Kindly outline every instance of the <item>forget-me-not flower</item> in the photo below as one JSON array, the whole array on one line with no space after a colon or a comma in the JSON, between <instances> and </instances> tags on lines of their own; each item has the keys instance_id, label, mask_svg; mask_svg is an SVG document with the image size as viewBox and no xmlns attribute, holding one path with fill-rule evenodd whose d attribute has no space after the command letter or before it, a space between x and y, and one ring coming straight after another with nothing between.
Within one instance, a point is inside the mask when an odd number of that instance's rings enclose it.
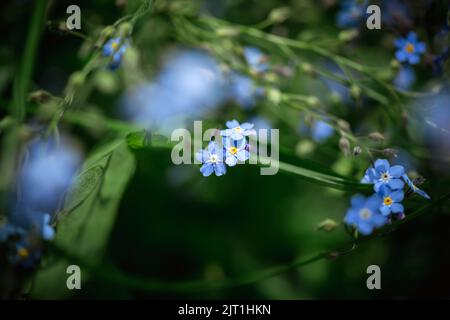
<instances>
[{"instance_id":1,"label":"forget-me-not flower","mask_svg":"<svg viewBox=\"0 0 450 320\"><path fill-rule=\"evenodd\" d=\"M403 205L401 203L404 198L404 192L401 190L391 190L391 188L384 184L380 189L379 193L382 198L382 202L380 207L380 211L384 216L388 216L392 213L398 214L403 213L404 209Z\"/></svg>"},{"instance_id":2,"label":"forget-me-not flower","mask_svg":"<svg viewBox=\"0 0 450 320\"><path fill-rule=\"evenodd\" d=\"M251 128L253 128L253 124L247 122L242 124L235 120L231 120L233 121L228 121L227 120L226 125L228 129L222 130L221 131L221 135L224 137L229 137L234 140L240 140L244 138L245 137L256 134L255 130Z\"/></svg>"},{"instance_id":3,"label":"forget-me-not flower","mask_svg":"<svg viewBox=\"0 0 450 320\"><path fill-rule=\"evenodd\" d=\"M195 158L203 164L199 171L206 177L209 176L214 172L216 176L223 176L226 172L226 167L224 161L224 155L223 148L213 141L211 141L208 145L206 149L198 151Z\"/></svg>"},{"instance_id":4,"label":"forget-me-not flower","mask_svg":"<svg viewBox=\"0 0 450 320\"><path fill-rule=\"evenodd\" d=\"M420 57L426 50L425 44L418 40L416 32L411 32L404 38L400 38L396 39L394 43L397 49L395 55L397 60L401 62L407 62L410 64L416 64L420 62Z\"/></svg>"},{"instance_id":5,"label":"forget-me-not flower","mask_svg":"<svg viewBox=\"0 0 450 320\"><path fill-rule=\"evenodd\" d=\"M123 55L124 55L128 46L129 45L127 40L122 40L121 38L115 37L117 38L112 38L105 43L103 47L102 53L104 57L110 57L111 60L109 64L109 68L113 70L119 67L121 63Z\"/></svg>"},{"instance_id":6,"label":"forget-me-not flower","mask_svg":"<svg viewBox=\"0 0 450 320\"><path fill-rule=\"evenodd\" d=\"M403 188L404 184L403 180L401 179L404 172L403 166L398 165L390 166L389 162L385 159L379 159L375 162L374 166L367 169L364 176L361 181L363 183L369 183L374 184L374 188L375 192L379 192L381 186L385 185L389 186L393 190L395 190Z\"/></svg>"},{"instance_id":7,"label":"forget-me-not flower","mask_svg":"<svg viewBox=\"0 0 450 320\"><path fill-rule=\"evenodd\" d=\"M254 107L257 98L264 94L264 89L256 86L254 81L250 77L237 73L232 73L230 78L231 82L230 85L230 98L232 99L244 109L248 110Z\"/></svg>"},{"instance_id":8,"label":"forget-me-not flower","mask_svg":"<svg viewBox=\"0 0 450 320\"><path fill-rule=\"evenodd\" d=\"M341 8L337 15L336 22L339 28L351 28L359 26L363 20L363 17L366 15L367 1L349 0L345 0L341 2Z\"/></svg>"},{"instance_id":9,"label":"forget-me-not flower","mask_svg":"<svg viewBox=\"0 0 450 320\"><path fill-rule=\"evenodd\" d=\"M317 142L322 142L329 138L329 137L333 135L335 129L326 122L321 120L318 121L315 121L311 129L311 135L313 139Z\"/></svg>"},{"instance_id":10,"label":"forget-me-not flower","mask_svg":"<svg viewBox=\"0 0 450 320\"><path fill-rule=\"evenodd\" d=\"M267 63L267 56L259 49L255 47L245 47L243 52L245 60L252 70L253 70L258 73L261 73L265 72L269 69L269 65Z\"/></svg>"},{"instance_id":11,"label":"forget-me-not flower","mask_svg":"<svg viewBox=\"0 0 450 320\"><path fill-rule=\"evenodd\" d=\"M250 153L249 153L246 139L236 140L226 137L228 138L224 138L225 158L225 163L231 167L236 165L239 160L243 162L249 159Z\"/></svg>"},{"instance_id":12,"label":"forget-me-not flower","mask_svg":"<svg viewBox=\"0 0 450 320\"><path fill-rule=\"evenodd\" d=\"M394 86L399 89L406 90L410 89L413 84L414 84L416 80L416 76L415 72L413 68L407 65L405 65L400 68L394 80Z\"/></svg>"},{"instance_id":13,"label":"forget-me-not flower","mask_svg":"<svg viewBox=\"0 0 450 320\"><path fill-rule=\"evenodd\" d=\"M374 194L367 198L359 194L352 197L351 202L351 206L348 210L344 219L345 223L349 225L354 226L360 233L364 235L368 235L372 233L374 229L382 226L388 221L386 217L381 214L379 210L381 202L381 198L378 194Z\"/></svg>"}]
</instances>

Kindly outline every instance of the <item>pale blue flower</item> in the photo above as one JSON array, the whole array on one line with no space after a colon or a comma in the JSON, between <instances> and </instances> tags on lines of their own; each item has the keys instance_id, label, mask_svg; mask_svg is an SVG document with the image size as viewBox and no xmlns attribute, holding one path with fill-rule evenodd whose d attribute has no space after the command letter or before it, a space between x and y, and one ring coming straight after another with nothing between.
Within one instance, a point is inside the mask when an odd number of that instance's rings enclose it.
<instances>
[{"instance_id":1,"label":"pale blue flower","mask_svg":"<svg viewBox=\"0 0 450 320\"><path fill-rule=\"evenodd\" d=\"M364 235L368 235L372 233L375 228L381 227L387 223L388 219L381 214L379 210L382 201L381 197L377 193L367 198L359 194L352 197L351 202L351 206L348 210L344 219L345 223L356 228L360 233Z\"/></svg>"},{"instance_id":2,"label":"pale blue flower","mask_svg":"<svg viewBox=\"0 0 450 320\"><path fill-rule=\"evenodd\" d=\"M206 149L198 151L195 158L203 164L200 171L204 177L210 176L214 172L216 176L223 176L226 172L226 167L224 163L224 155L223 148L213 141L211 141Z\"/></svg>"},{"instance_id":3,"label":"pale blue flower","mask_svg":"<svg viewBox=\"0 0 450 320\"><path fill-rule=\"evenodd\" d=\"M379 194L382 198L382 202L380 207L380 211L384 216L388 216L392 213L399 214L404 212L404 208L401 203L404 198L404 192L401 190L392 190L388 185L383 185L380 189Z\"/></svg>"},{"instance_id":4,"label":"pale blue flower","mask_svg":"<svg viewBox=\"0 0 450 320\"><path fill-rule=\"evenodd\" d=\"M228 166L232 167L236 165L239 161L244 162L249 159L250 155L246 139L236 140L229 138L224 138L225 144L224 142L225 154L225 162Z\"/></svg>"},{"instance_id":5,"label":"pale blue flower","mask_svg":"<svg viewBox=\"0 0 450 320\"><path fill-rule=\"evenodd\" d=\"M248 64L255 72L260 73L266 72L269 68L269 66L266 61L267 61L267 58L265 54L263 54L261 50L255 47L245 47L243 52L244 56L245 59Z\"/></svg>"},{"instance_id":6,"label":"pale blue flower","mask_svg":"<svg viewBox=\"0 0 450 320\"><path fill-rule=\"evenodd\" d=\"M129 45L129 41L127 40L123 40L123 42L121 38L116 37L109 40L104 44L102 51L103 56L108 57L110 57L111 61L109 63L109 68L113 70L119 67L121 63L122 59L123 56L126 51L126 50Z\"/></svg>"},{"instance_id":7,"label":"pale blue flower","mask_svg":"<svg viewBox=\"0 0 450 320\"><path fill-rule=\"evenodd\" d=\"M228 121L227 120L226 125L228 129L222 130L220 131L221 135L225 137L229 137L234 140L240 140L244 138L245 137L256 134L255 130L251 128L253 128L253 124L247 122L242 124L235 120L231 120L233 121Z\"/></svg>"},{"instance_id":8,"label":"pale blue flower","mask_svg":"<svg viewBox=\"0 0 450 320\"><path fill-rule=\"evenodd\" d=\"M341 8L337 15L336 22L339 28L351 28L359 26L363 21L363 17L366 15L367 1L351 0L345 0L341 2Z\"/></svg>"},{"instance_id":9,"label":"pale blue flower","mask_svg":"<svg viewBox=\"0 0 450 320\"><path fill-rule=\"evenodd\" d=\"M311 135L313 139L317 142L323 142L331 136L332 136L334 132L334 128L327 123L327 122L319 120L320 121L315 121L311 129Z\"/></svg>"},{"instance_id":10,"label":"pale blue flower","mask_svg":"<svg viewBox=\"0 0 450 320\"><path fill-rule=\"evenodd\" d=\"M420 57L426 50L425 44L418 40L417 34L415 32L411 32L404 38L400 38L396 39L394 43L397 49L395 55L397 60L401 62L407 62L410 64L416 64L420 62Z\"/></svg>"},{"instance_id":11,"label":"pale blue flower","mask_svg":"<svg viewBox=\"0 0 450 320\"><path fill-rule=\"evenodd\" d=\"M379 192L382 185L387 185L393 190L395 190L403 188L404 184L403 180L401 179L404 172L404 167L399 165L391 166L387 160L383 159L378 159L375 163L373 168L371 167L367 169L363 178L361 181L363 183L369 183L374 184L374 188L375 192Z\"/></svg>"},{"instance_id":12,"label":"pale blue flower","mask_svg":"<svg viewBox=\"0 0 450 320\"><path fill-rule=\"evenodd\" d=\"M257 98L262 96L264 93L264 89L256 86L255 82L250 77L237 73L232 73L230 80L231 80L230 87L230 97L245 110L252 109L255 105Z\"/></svg>"},{"instance_id":13,"label":"pale blue flower","mask_svg":"<svg viewBox=\"0 0 450 320\"><path fill-rule=\"evenodd\" d=\"M416 76L415 72L413 68L407 65L401 67L398 72L395 79L394 80L394 84L396 88L404 90L409 90L416 80Z\"/></svg>"}]
</instances>

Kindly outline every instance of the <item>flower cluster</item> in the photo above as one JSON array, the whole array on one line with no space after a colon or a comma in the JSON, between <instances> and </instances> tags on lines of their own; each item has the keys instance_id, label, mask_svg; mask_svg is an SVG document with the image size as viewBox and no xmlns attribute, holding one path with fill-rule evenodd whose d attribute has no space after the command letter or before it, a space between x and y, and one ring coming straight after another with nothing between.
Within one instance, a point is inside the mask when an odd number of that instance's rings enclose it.
<instances>
[{"instance_id":1,"label":"flower cluster","mask_svg":"<svg viewBox=\"0 0 450 320\"><path fill-rule=\"evenodd\" d=\"M204 177L210 176L214 172L216 176L223 176L226 172L226 165L233 167L239 162L244 162L250 158L248 136L256 134L252 124L247 122L241 124L235 120L226 122L227 129L219 131L222 137L222 144L212 140L208 145L206 149L198 151L195 158L202 163L200 171Z\"/></svg>"},{"instance_id":2,"label":"flower cluster","mask_svg":"<svg viewBox=\"0 0 450 320\"><path fill-rule=\"evenodd\" d=\"M393 214L398 218L404 217L404 209L402 202L405 196L403 189L406 184L412 192L416 193L428 199L431 199L426 193L415 185L405 172L404 167L400 165L391 166L387 160L383 159L377 159L373 166L367 169L364 176L361 181L363 183L373 184L375 193L371 196L367 198L361 195L354 196L351 201L351 207L347 212L344 220L346 224L353 226L362 234L367 235L373 232L374 229L382 226L389 221Z\"/></svg>"},{"instance_id":3,"label":"flower cluster","mask_svg":"<svg viewBox=\"0 0 450 320\"><path fill-rule=\"evenodd\" d=\"M118 37L112 38L105 43L102 50L103 57L109 57L110 59L108 66L111 70L117 69L120 65L124 54L126 50L129 45L129 40L124 40Z\"/></svg>"},{"instance_id":4,"label":"flower cluster","mask_svg":"<svg viewBox=\"0 0 450 320\"><path fill-rule=\"evenodd\" d=\"M9 261L14 265L23 268L33 268L38 264L42 251L42 243L53 239L55 234L54 228L51 224L52 218L51 213L56 212L66 191L73 179L81 159L78 152L67 144L63 143L59 145L53 140L39 140L31 143L27 150L27 159L21 168L18 177L18 191L5 223L0 224L0 245L8 248L7 253Z\"/></svg>"}]
</instances>

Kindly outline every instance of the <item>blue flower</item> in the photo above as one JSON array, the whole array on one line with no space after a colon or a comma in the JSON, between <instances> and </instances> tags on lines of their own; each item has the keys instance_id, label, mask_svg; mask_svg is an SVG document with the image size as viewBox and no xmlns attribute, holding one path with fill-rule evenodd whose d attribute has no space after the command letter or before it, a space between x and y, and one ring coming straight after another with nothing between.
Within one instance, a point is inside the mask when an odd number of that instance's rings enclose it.
<instances>
[{"instance_id":1,"label":"blue flower","mask_svg":"<svg viewBox=\"0 0 450 320\"><path fill-rule=\"evenodd\" d=\"M261 50L255 47L245 47L244 50L243 54L246 61L251 68L253 70L258 73L262 73L268 71L269 67L266 61L267 61L267 57L261 51Z\"/></svg>"},{"instance_id":2,"label":"blue flower","mask_svg":"<svg viewBox=\"0 0 450 320\"><path fill-rule=\"evenodd\" d=\"M430 199L430 197L427 193L416 186L414 184L408 176L409 175L405 174L402 176L404 180L413 192L418 194L423 197L427 199Z\"/></svg>"},{"instance_id":3,"label":"blue flower","mask_svg":"<svg viewBox=\"0 0 450 320\"><path fill-rule=\"evenodd\" d=\"M198 119L209 113L213 112L228 96L227 83L217 62L209 55L202 51L190 50L183 50L170 55L154 82L141 84L127 92L122 101L122 105L126 117L146 127L161 133L171 133L174 129L184 125L186 120Z\"/></svg>"},{"instance_id":4,"label":"blue flower","mask_svg":"<svg viewBox=\"0 0 450 320\"><path fill-rule=\"evenodd\" d=\"M366 13L367 1L362 2L357 0L346 0L341 2L341 8L337 16L336 21L338 27L343 28L351 28L356 27L361 24L362 20Z\"/></svg>"},{"instance_id":5,"label":"blue flower","mask_svg":"<svg viewBox=\"0 0 450 320\"><path fill-rule=\"evenodd\" d=\"M334 131L334 128L324 121L315 121L312 127L312 131L311 134L313 139L317 142L322 142L326 140L328 138L333 135Z\"/></svg>"},{"instance_id":6,"label":"blue flower","mask_svg":"<svg viewBox=\"0 0 450 320\"><path fill-rule=\"evenodd\" d=\"M224 138L225 142L224 144L225 150L225 162L228 166L232 167L236 165L239 160L243 162L249 159L250 154L248 150L248 147L246 139L237 140L233 140L229 138Z\"/></svg>"},{"instance_id":7,"label":"blue flower","mask_svg":"<svg viewBox=\"0 0 450 320\"><path fill-rule=\"evenodd\" d=\"M105 43L103 47L102 53L104 57L110 57L111 59L110 63L109 64L109 68L113 70L119 67L121 63L123 55L124 55L128 46L128 40L122 41L122 39L117 37L116 38L112 38Z\"/></svg>"},{"instance_id":8,"label":"blue flower","mask_svg":"<svg viewBox=\"0 0 450 320\"><path fill-rule=\"evenodd\" d=\"M238 104L246 110L248 110L254 107L257 98L264 94L264 89L256 86L254 82L251 78L241 74L237 73L233 73L231 76L231 80L230 93L231 99L235 100Z\"/></svg>"},{"instance_id":9,"label":"blue flower","mask_svg":"<svg viewBox=\"0 0 450 320\"><path fill-rule=\"evenodd\" d=\"M53 140L36 140L29 146L27 159L20 171L18 180L20 184L21 196L20 201L30 210L45 212L54 212L59 204L64 194L73 181L81 159L79 152L69 144L62 141L58 144Z\"/></svg>"},{"instance_id":10,"label":"blue flower","mask_svg":"<svg viewBox=\"0 0 450 320\"><path fill-rule=\"evenodd\" d=\"M426 51L425 43L419 41L415 32L410 32L406 38L400 38L396 39L394 43L397 49L395 56L398 61L403 62L407 62L411 64L415 64L419 63L420 59L420 55Z\"/></svg>"},{"instance_id":11,"label":"blue flower","mask_svg":"<svg viewBox=\"0 0 450 320\"><path fill-rule=\"evenodd\" d=\"M403 205L400 203L404 198L404 192L401 190L397 190L393 191L387 185L383 185L380 189L379 193L382 198L382 202L380 207L380 211L384 216L388 216L392 213L398 214L403 213L404 209Z\"/></svg>"},{"instance_id":12,"label":"blue flower","mask_svg":"<svg viewBox=\"0 0 450 320\"><path fill-rule=\"evenodd\" d=\"M247 123L240 124L238 121L234 120L230 121L226 121L226 125L228 129L222 130L220 132L223 137L229 137L234 140L240 140L247 136L256 134L255 130L251 128L253 128L253 124Z\"/></svg>"},{"instance_id":13,"label":"blue flower","mask_svg":"<svg viewBox=\"0 0 450 320\"><path fill-rule=\"evenodd\" d=\"M23 239L17 242L16 242L15 246L14 251L10 257L10 261L12 265L25 269L34 269L39 263L41 259L42 255L42 251L40 247L30 245L29 240Z\"/></svg>"},{"instance_id":14,"label":"blue flower","mask_svg":"<svg viewBox=\"0 0 450 320\"><path fill-rule=\"evenodd\" d=\"M379 193L381 186L385 185L389 186L393 190L395 190L403 188L404 184L403 180L401 179L404 172L404 168L400 165L396 165L391 167L388 161L384 159L378 159L375 163L373 168L371 167L367 169L363 178L361 181L363 183L369 183L374 184L374 191Z\"/></svg>"},{"instance_id":15,"label":"blue flower","mask_svg":"<svg viewBox=\"0 0 450 320\"><path fill-rule=\"evenodd\" d=\"M196 159L203 164L199 171L206 177L209 176L214 172L216 176L223 176L226 172L226 167L224 163L224 155L223 150L215 141L211 141L206 149L199 151L196 155Z\"/></svg>"},{"instance_id":16,"label":"blue flower","mask_svg":"<svg viewBox=\"0 0 450 320\"><path fill-rule=\"evenodd\" d=\"M405 65L407 66L402 66L398 72L396 78L394 79L394 83L395 87L399 89L406 90L410 89L413 84L415 83L416 79L416 75L413 68L409 66Z\"/></svg>"},{"instance_id":17,"label":"blue flower","mask_svg":"<svg viewBox=\"0 0 450 320\"><path fill-rule=\"evenodd\" d=\"M359 194L352 197L351 202L351 208L349 208L344 219L345 223L349 225L354 226L360 233L364 235L368 235L372 233L374 229L383 226L389 220L379 212L380 205L382 201L381 197L379 195L375 194L367 198Z\"/></svg>"}]
</instances>

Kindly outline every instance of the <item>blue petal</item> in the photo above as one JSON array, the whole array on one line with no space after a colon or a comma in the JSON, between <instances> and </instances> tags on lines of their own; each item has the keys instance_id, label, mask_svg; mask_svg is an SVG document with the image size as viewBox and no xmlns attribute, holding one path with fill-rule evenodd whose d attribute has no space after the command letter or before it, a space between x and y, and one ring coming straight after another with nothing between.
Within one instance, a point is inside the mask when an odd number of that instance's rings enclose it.
<instances>
[{"instance_id":1,"label":"blue petal","mask_svg":"<svg viewBox=\"0 0 450 320\"><path fill-rule=\"evenodd\" d=\"M424 43L422 42L418 42L417 44L416 42L415 48L415 52L420 53L420 54L425 52L426 51L426 47Z\"/></svg>"},{"instance_id":2,"label":"blue petal","mask_svg":"<svg viewBox=\"0 0 450 320\"><path fill-rule=\"evenodd\" d=\"M361 208L363 207L366 200L366 199L363 195L359 194L357 194L351 198L351 207L356 209Z\"/></svg>"},{"instance_id":3,"label":"blue petal","mask_svg":"<svg viewBox=\"0 0 450 320\"><path fill-rule=\"evenodd\" d=\"M386 184L382 181L377 181L374 186L374 191L378 193L379 191L380 193L380 188L384 185Z\"/></svg>"},{"instance_id":4,"label":"blue petal","mask_svg":"<svg viewBox=\"0 0 450 320\"><path fill-rule=\"evenodd\" d=\"M391 212L391 208L388 206L382 205L380 208L380 212L381 212L383 216L388 216Z\"/></svg>"},{"instance_id":5,"label":"blue petal","mask_svg":"<svg viewBox=\"0 0 450 320\"><path fill-rule=\"evenodd\" d=\"M396 51L395 55L396 59L400 62L404 62L408 59L408 55L402 50L404 49L399 49L401 50Z\"/></svg>"},{"instance_id":6,"label":"blue petal","mask_svg":"<svg viewBox=\"0 0 450 320\"><path fill-rule=\"evenodd\" d=\"M431 197L424 191L416 187L415 192L421 196L427 199L431 199Z\"/></svg>"},{"instance_id":7,"label":"blue petal","mask_svg":"<svg viewBox=\"0 0 450 320\"><path fill-rule=\"evenodd\" d=\"M239 150L237 154L237 158L241 161L245 161L249 159L249 152L246 150Z\"/></svg>"},{"instance_id":8,"label":"blue petal","mask_svg":"<svg viewBox=\"0 0 450 320\"><path fill-rule=\"evenodd\" d=\"M230 129L237 127L240 125L238 121L236 120L230 120L232 121L227 121L226 124L226 126Z\"/></svg>"},{"instance_id":9,"label":"blue petal","mask_svg":"<svg viewBox=\"0 0 450 320\"><path fill-rule=\"evenodd\" d=\"M374 166L376 170L376 171L380 173L385 172L389 170L390 166L389 162L385 159L377 159Z\"/></svg>"},{"instance_id":10,"label":"blue petal","mask_svg":"<svg viewBox=\"0 0 450 320\"><path fill-rule=\"evenodd\" d=\"M206 163L200 168L200 172L206 177L210 176L214 170L214 166L210 163Z\"/></svg>"},{"instance_id":11,"label":"blue petal","mask_svg":"<svg viewBox=\"0 0 450 320\"><path fill-rule=\"evenodd\" d=\"M394 203L391 205L391 209L393 213L402 213L404 210L404 206L399 203Z\"/></svg>"},{"instance_id":12,"label":"blue petal","mask_svg":"<svg viewBox=\"0 0 450 320\"><path fill-rule=\"evenodd\" d=\"M403 201L404 197L404 192L402 190L399 190L392 192L391 195L393 201L395 202L399 202Z\"/></svg>"},{"instance_id":13,"label":"blue petal","mask_svg":"<svg viewBox=\"0 0 450 320\"><path fill-rule=\"evenodd\" d=\"M389 187L393 190L399 189L403 188L404 184L404 183L401 179L395 178L391 179L390 179L388 183Z\"/></svg>"},{"instance_id":14,"label":"blue petal","mask_svg":"<svg viewBox=\"0 0 450 320\"><path fill-rule=\"evenodd\" d=\"M411 54L410 56L409 54L409 58L408 60L410 64L415 64L419 63L420 59L420 57L419 56L415 54Z\"/></svg>"},{"instance_id":15,"label":"blue petal","mask_svg":"<svg viewBox=\"0 0 450 320\"><path fill-rule=\"evenodd\" d=\"M234 155L230 155L229 157L228 155L225 161L226 164L231 167L235 166L237 163L237 159Z\"/></svg>"},{"instance_id":16,"label":"blue petal","mask_svg":"<svg viewBox=\"0 0 450 320\"><path fill-rule=\"evenodd\" d=\"M217 163L214 167L214 169L216 176L221 176L225 174L226 172L226 167L224 163Z\"/></svg>"},{"instance_id":17,"label":"blue petal","mask_svg":"<svg viewBox=\"0 0 450 320\"><path fill-rule=\"evenodd\" d=\"M364 235L368 235L372 233L373 229L373 226L366 222L360 222L358 225L358 229L360 233Z\"/></svg>"},{"instance_id":18,"label":"blue petal","mask_svg":"<svg viewBox=\"0 0 450 320\"><path fill-rule=\"evenodd\" d=\"M384 216L377 214L376 214L372 216L372 220L371 221L374 226L378 228L382 226L387 223L387 218Z\"/></svg>"},{"instance_id":19,"label":"blue petal","mask_svg":"<svg viewBox=\"0 0 450 320\"><path fill-rule=\"evenodd\" d=\"M404 174L404 167L400 165L394 165L396 166L392 166L389 170L389 174L394 177L397 178L398 178Z\"/></svg>"}]
</instances>

